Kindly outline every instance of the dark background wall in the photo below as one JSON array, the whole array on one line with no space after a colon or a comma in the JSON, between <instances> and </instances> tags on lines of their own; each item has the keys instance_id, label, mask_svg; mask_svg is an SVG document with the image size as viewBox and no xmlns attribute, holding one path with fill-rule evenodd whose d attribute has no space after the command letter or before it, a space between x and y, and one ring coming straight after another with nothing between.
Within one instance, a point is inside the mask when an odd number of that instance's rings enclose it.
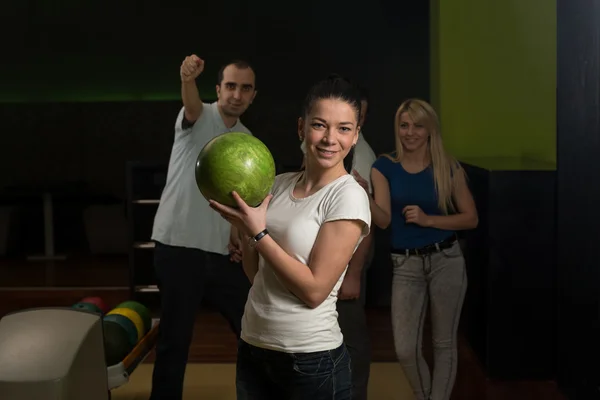
<instances>
[{"instance_id":1,"label":"dark background wall","mask_svg":"<svg viewBox=\"0 0 600 400\"><path fill-rule=\"evenodd\" d=\"M373 101L371 118L366 128L372 145L377 153L389 150L393 144L392 118L396 107L408 96L429 97L428 5L424 2L360 1L303 2L288 9L279 2L253 2L242 0L223 2L187 2L171 7L157 1L144 2L141 8L133 4L61 2L56 5L41 1L9 1L5 12L8 24L3 27L7 43L0 68L1 99L5 101L0 110L0 167L4 172L0 186L48 182L84 181L95 191L123 197L125 161L133 159L167 160L170 150L174 119L179 108L179 65L185 56L195 52L206 60L206 71L198 80L204 100L214 100L217 71L223 62L236 57L250 58L257 68L259 93L257 99L243 119L269 146L280 164L298 163L300 152L293 142L299 106L309 85L331 72L346 74L370 88Z\"/></svg>"},{"instance_id":2,"label":"dark background wall","mask_svg":"<svg viewBox=\"0 0 600 400\"><path fill-rule=\"evenodd\" d=\"M600 151L600 23L600 0L558 0L558 68L557 91L557 151L558 171L557 175L558 291L558 382L572 400L600 399L600 366L598 362L600 329L600 265L597 254L600 235L600 185L600 167L597 162Z\"/></svg>"}]
</instances>

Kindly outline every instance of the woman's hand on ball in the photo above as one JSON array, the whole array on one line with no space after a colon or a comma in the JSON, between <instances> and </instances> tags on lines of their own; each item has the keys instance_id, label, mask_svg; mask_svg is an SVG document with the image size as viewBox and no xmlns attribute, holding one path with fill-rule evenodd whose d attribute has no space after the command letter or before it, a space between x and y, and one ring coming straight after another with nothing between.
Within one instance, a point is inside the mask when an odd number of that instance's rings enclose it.
<instances>
[{"instance_id":1,"label":"woman's hand on ball","mask_svg":"<svg viewBox=\"0 0 600 400\"><path fill-rule=\"evenodd\" d=\"M235 191L231 194L237 204L237 209L221 204L213 200L209 201L210 206L224 218L241 231L247 236L252 237L263 231L266 227L266 214L269 203L272 197L272 193L268 195L258 207L250 207Z\"/></svg>"}]
</instances>

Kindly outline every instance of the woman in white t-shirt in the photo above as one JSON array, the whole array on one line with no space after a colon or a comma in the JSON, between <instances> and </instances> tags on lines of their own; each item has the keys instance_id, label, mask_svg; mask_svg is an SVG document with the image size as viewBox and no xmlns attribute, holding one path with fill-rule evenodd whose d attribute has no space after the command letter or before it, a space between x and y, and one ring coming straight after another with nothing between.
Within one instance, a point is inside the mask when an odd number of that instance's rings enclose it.
<instances>
[{"instance_id":1,"label":"woman in white t-shirt","mask_svg":"<svg viewBox=\"0 0 600 400\"><path fill-rule=\"evenodd\" d=\"M256 208L249 207L234 193L240 208L234 209L214 202L210 205L236 227L248 239L243 241L243 268L253 285L246 304L237 361L237 398L241 400L352 399L350 359L337 321L336 300L348 263L361 240L369 233L371 220L368 196L365 191L344 168L343 160L358 139L360 112L360 94L349 82L337 76L332 76L314 85L307 96L298 123L299 138L306 143L306 168L302 171L277 175L270 195Z\"/></svg>"}]
</instances>

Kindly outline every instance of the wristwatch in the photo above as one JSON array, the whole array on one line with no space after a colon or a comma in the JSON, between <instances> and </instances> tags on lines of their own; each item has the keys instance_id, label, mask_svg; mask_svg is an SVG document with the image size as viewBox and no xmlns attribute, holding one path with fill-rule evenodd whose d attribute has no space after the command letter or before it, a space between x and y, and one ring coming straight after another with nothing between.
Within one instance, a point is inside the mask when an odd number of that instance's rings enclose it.
<instances>
[{"instance_id":1,"label":"wristwatch","mask_svg":"<svg viewBox=\"0 0 600 400\"><path fill-rule=\"evenodd\" d=\"M269 234L268 229L265 229L256 235L248 238L248 243L251 248L254 248L259 240L261 239L268 234Z\"/></svg>"}]
</instances>

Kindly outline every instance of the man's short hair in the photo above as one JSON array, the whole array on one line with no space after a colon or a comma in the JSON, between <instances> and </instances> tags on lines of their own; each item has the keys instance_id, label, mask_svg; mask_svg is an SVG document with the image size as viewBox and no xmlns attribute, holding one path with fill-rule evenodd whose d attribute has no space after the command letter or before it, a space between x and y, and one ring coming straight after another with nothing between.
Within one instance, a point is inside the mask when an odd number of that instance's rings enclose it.
<instances>
[{"instance_id":1,"label":"man's short hair","mask_svg":"<svg viewBox=\"0 0 600 400\"><path fill-rule=\"evenodd\" d=\"M224 78L224 71L227 66L233 65L239 69L245 69L249 68L254 72L256 76L256 73L254 68L248 61L240 59L235 59L223 65L219 71L217 79L217 83L219 86L222 82ZM256 88L256 84L255 82L255 86Z\"/></svg>"}]
</instances>

